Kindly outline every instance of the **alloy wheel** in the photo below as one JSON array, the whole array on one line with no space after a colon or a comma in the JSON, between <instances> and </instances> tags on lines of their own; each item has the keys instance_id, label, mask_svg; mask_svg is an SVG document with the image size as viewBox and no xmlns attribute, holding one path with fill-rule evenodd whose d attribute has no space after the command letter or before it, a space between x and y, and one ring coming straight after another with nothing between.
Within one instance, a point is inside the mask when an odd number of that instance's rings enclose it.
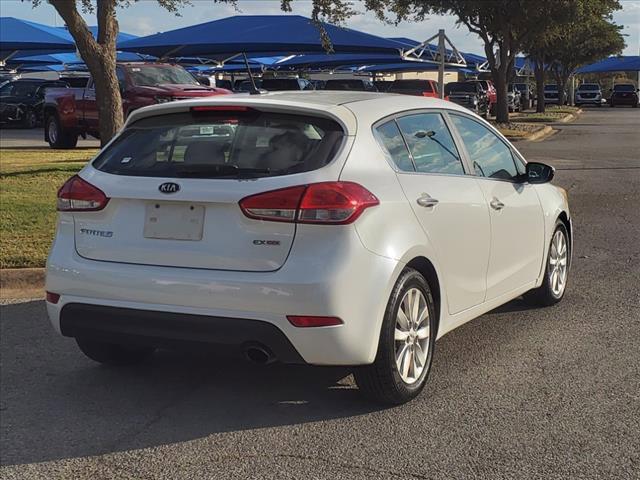
<instances>
[{"instance_id":1,"label":"alloy wheel","mask_svg":"<svg viewBox=\"0 0 640 480\"><path fill-rule=\"evenodd\" d=\"M52 144L56 144L58 139L58 131L57 122L53 118L48 122L47 129L48 137L50 141Z\"/></svg>"},{"instance_id":2,"label":"alloy wheel","mask_svg":"<svg viewBox=\"0 0 640 480\"><path fill-rule=\"evenodd\" d=\"M564 234L561 230L557 230L552 240L549 256L550 280L550 285L553 295L558 299L563 293L566 285L568 256L567 242Z\"/></svg>"},{"instance_id":3,"label":"alloy wheel","mask_svg":"<svg viewBox=\"0 0 640 480\"><path fill-rule=\"evenodd\" d=\"M430 331L428 306L424 295L419 288L411 288L405 294L398 309L394 334L396 367L403 381L408 384L413 384L420 378L427 362Z\"/></svg>"}]
</instances>

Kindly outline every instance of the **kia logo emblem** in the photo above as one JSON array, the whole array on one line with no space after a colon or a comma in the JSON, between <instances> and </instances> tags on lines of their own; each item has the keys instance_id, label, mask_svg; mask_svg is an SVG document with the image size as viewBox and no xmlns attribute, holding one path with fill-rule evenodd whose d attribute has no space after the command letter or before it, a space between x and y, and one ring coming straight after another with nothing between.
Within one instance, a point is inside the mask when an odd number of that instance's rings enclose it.
<instances>
[{"instance_id":1,"label":"kia logo emblem","mask_svg":"<svg viewBox=\"0 0 640 480\"><path fill-rule=\"evenodd\" d=\"M162 184L158 186L160 193L170 194L178 192L180 189L180 185L176 183L171 182L167 182Z\"/></svg>"}]
</instances>

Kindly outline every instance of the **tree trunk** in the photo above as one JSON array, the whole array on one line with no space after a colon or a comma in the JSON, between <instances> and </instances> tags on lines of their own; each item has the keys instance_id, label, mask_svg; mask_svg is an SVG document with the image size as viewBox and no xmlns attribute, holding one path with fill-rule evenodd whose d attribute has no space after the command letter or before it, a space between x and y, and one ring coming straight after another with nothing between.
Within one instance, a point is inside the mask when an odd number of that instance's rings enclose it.
<instances>
[{"instance_id":1,"label":"tree trunk","mask_svg":"<svg viewBox=\"0 0 640 480\"><path fill-rule=\"evenodd\" d=\"M499 44L498 56L500 60L498 65L493 65L491 69L492 73L492 77L497 94L496 113L496 123L509 123L508 98L508 93L507 88L509 75L513 62L509 55L509 47L507 42Z\"/></svg>"},{"instance_id":2,"label":"tree trunk","mask_svg":"<svg viewBox=\"0 0 640 480\"><path fill-rule=\"evenodd\" d=\"M101 146L104 147L117 133L122 128L123 122L123 112L121 95L118 80L116 74L116 62L115 56L105 55L101 55L101 61L91 71L94 80L99 122L99 127Z\"/></svg>"},{"instance_id":3,"label":"tree trunk","mask_svg":"<svg viewBox=\"0 0 640 480\"><path fill-rule=\"evenodd\" d=\"M534 73L536 81L536 96L537 100L536 107L536 112L541 113L545 113L544 90L545 74L544 65L544 61L535 61Z\"/></svg>"},{"instance_id":4,"label":"tree trunk","mask_svg":"<svg viewBox=\"0 0 640 480\"><path fill-rule=\"evenodd\" d=\"M118 25L115 12L116 0L101 0L96 3L98 26L98 39L94 38L85 21L78 12L76 2L67 0L49 0L66 23L67 27L75 42L76 46L94 81L98 114L99 128L101 145L103 146L113 138L123 125L122 99L116 74L116 40L118 32Z\"/></svg>"},{"instance_id":5,"label":"tree trunk","mask_svg":"<svg viewBox=\"0 0 640 480\"><path fill-rule=\"evenodd\" d=\"M494 75L494 82L497 93L496 120L497 123L509 123L508 99L507 82L508 73L506 69L501 67L496 71L497 75Z\"/></svg>"},{"instance_id":6,"label":"tree trunk","mask_svg":"<svg viewBox=\"0 0 640 480\"><path fill-rule=\"evenodd\" d=\"M565 94L566 80L560 72L556 71L555 70L554 75L558 91L558 105L563 106L565 102Z\"/></svg>"}]
</instances>

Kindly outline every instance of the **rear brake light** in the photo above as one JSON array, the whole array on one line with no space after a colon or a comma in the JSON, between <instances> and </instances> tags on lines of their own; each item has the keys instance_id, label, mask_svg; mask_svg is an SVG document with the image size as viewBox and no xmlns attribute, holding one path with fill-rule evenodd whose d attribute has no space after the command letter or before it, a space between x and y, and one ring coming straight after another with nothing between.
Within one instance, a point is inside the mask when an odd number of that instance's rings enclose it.
<instances>
[{"instance_id":1,"label":"rear brake light","mask_svg":"<svg viewBox=\"0 0 640 480\"><path fill-rule=\"evenodd\" d=\"M233 105L220 105L210 106L204 105L206 106L194 106L189 110L197 112L218 111L226 112L228 111L243 112L247 112L253 110L249 107L245 106Z\"/></svg>"},{"instance_id":2,"label":"rear brake light","mask_svg":"<svg viewBox=\"0 0 640 480\"><path fill-rule=\"evenodd\" d=\"M359 184L351 182L323 182L302 186L296 186L253 195L242 199L239 204L244 214L250 218L272 221L312 224L348 224L356 220L366 208L379 204L378 199L370 192Z\"/></svg>"},{"instance_id":3,"label":"rear brake light","mask_svg":"<svg viewBox=\"0 0 640 480\"><path fill-rule=\"evenodd\" d=\"M333 326L342 325L343 321L339 318L335 317L313 316L287 316L288 321L294 326L303 328L308 327L318 327Z\"/></svg>"},{"instance_id":4,"label":"rear brake light","mask_svg":"<svg viewBox=\"0 0 640 480\"><path fill-rule=\"evenodd\" d=\"M60 298L60 294L55 293L47 291L46 294L46 301L53 304L57 304Z\"/></svg>"},{"instance_id":5,"label":"rear brake light","mask_svg":"<svg viewBox=\"0 0 640 480\"><path fill-rule=\"evenodd\" d=\"M107 205L109 198L99 189L81 178L77 174L66 181L64 185L59 190L57 196L57 211L96 211L101 210Z\"/></svg>"}]
</instances>

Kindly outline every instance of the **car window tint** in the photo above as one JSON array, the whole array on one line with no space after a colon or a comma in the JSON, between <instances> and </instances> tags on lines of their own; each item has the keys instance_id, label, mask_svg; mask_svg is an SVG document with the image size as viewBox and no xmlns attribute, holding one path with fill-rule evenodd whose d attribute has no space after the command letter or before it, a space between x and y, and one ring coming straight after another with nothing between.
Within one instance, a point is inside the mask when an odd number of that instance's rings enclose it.
<instances>
[{"instance_id":1,"label":"car window tint","mask_svg":"<svg viewBox=\"0 0 640 480\"><path fill-rule=\"evenodd\" d=\"M451 117L463 141L468 153L476 175L492 178L510 180L519 175L510 149L503 141L487 128L479 123L467 117L452 114Z\"/></svg>"},{"instance_id":2,"label":"car window tint","mask_svg":"<svg viewBox=\"0 0 640 480\"><path fill-rule=\"evenodd\" d=\"M111 174L150 177L201 178L237 178L243 174L251 174L253 178L292 174L315 170L327 164L334 158L344 136L344 130L335 122L325 118L285 113L253 112L240 112L236 114L232 112L202 112L166 114L142 119L127 127L110 146L102 151L92 164L97 169Z\"/></svg>"},{"instance_id":3,"label":"car window tint","mask_svg":"<svg viewBox=\"0 0 640 480\"><path fill-rule=\"evenodd\" d=\"M398 168L403 171L415 171L409 153L403 140L399 129L395 121L392 120L376 128L375 133L379 141L391 157Z\"/></svg>"},{"instance_id":4,"label":"car window tint","mask_svg":"<svg viewBox=\"0 0 640 480\"><path fill-rule=\"evenodd\" d=\"M427 113L402 117L397 120L398 124L412 155L417 172L449 174L464 174L463 166L451 135L441 115L437 113Z\"/></svg>"}]
</instances>

